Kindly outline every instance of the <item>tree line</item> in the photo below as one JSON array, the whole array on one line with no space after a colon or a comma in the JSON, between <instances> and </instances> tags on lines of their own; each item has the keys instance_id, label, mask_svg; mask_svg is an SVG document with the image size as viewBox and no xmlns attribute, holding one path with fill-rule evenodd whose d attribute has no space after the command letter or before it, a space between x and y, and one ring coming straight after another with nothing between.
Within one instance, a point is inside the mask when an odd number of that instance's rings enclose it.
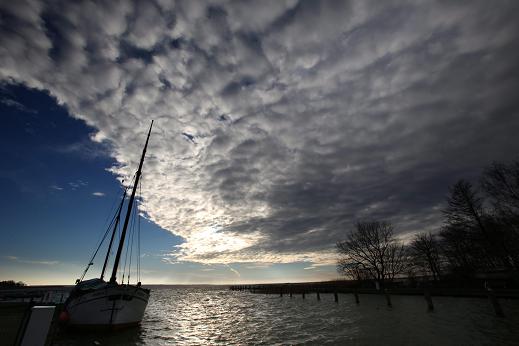
<instances>
[{"instance_id":1,"label":"tree line","mask_svg":"<svg viewBox=\"0 0 519 346\"><path fill-rule=\"evenodd\" d=\"M337 271L354 280L373 280L383 285L393 282L395 278L421 278L428 281L437 282L459 279L468 280L491 273L501 273L505 277L517 282L519 270L519 160L511 163L495 162L485 168L477 185L463 179L450 186L446 204L442 210L443 223L440 229L433 232L416 234L412 240L406 244L396 238L393 226L388 222L375 220L358 222L355 228L347 235L345 240L337 242L336 246L339 256Z\"/></svg>"},{"instance_id":2,"label":"tree line","mask_svg":"<svg viewBox=\"0 0 519 346\"><path fill-rule=\"evenodd\" d=\"M0 289L7 289L24 287L27 285L24 282L20 281L16 282L13 280L6 280L4 281L0 281Z\"/></svg>"}]
</instances>

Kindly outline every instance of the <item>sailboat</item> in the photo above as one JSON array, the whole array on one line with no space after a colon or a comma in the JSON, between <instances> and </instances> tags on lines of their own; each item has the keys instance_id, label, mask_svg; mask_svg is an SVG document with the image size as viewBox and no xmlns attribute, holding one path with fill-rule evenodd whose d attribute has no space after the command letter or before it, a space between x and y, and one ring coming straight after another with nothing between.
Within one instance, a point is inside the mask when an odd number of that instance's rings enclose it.
<instances>
[{"instance_id":1,"label":"sailboat","mask_svg":"<svg viewBox=\"0 0 519 346\"><path fill-rule=\"evenodd\" d=\"M81 278L77 280L75 285L65 303L65 314L69 324L75 326L104 327L120 327L136 325L141 322L149 299L150 290L142 287L140 281L135 285L130 285L128 273L128 283L124 285L124 273L119 284L117 280L117 275L133 208L136 193L153 124L152 120L148 133L128 203L127 209L109 282L104 280L104 276L111 250L118 227L128 188L124 192L123 197L112 221L92 258L89 262ZM84 280L86 274L109 231L111 231L111 236L100 277Z\"/></svg>"}]
</instances>

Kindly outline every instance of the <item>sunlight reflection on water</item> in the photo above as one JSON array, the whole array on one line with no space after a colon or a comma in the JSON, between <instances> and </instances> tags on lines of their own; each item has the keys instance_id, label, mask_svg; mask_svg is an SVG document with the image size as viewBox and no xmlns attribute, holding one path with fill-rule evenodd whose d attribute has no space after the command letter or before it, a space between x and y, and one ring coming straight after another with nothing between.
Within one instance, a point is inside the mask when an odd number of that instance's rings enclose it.
<instances>
[{"instance_id":1,"label":"sunlight reflection on water","mask_svg":"<svg viewBox=\"0 0 519 346\"><path fill-rule=\"evenodd\" d=\"M181 287L169 288L153 288L149 304L141 327L111 333L67 332L58 336L57 345L111 345L211 345L218 344L285 345L290 344L325 345L350 344L359 345L516 345L519 341L519 301L500 300L507 318L502 319L495 317L490 303L485 299L447 298L433 297L435 311L428 314L423 297L392 296L393 308L386 308L384 297L371 295L360 295L361 305L355 305L352 295L339 295L339 304L334 303L333 295L321 294L321 301L317 301L315 295L307 295L305 301L299 295L292 298L232 291L220 288L191 288Z\"/></svg>"}]
</instances>

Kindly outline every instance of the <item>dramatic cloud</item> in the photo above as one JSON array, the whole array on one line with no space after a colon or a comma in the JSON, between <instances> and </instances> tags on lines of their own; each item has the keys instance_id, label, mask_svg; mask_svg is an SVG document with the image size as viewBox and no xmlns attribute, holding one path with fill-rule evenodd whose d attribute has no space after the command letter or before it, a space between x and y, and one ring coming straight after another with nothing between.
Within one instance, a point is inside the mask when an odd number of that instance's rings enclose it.
<instances>
[{"instance_id":1,"label":"dramatic cloud","mask_svg":"<svg viewBox=\"0 0 519 346\"><path fill-rule=\"evenodd\" d=\"M171 253L172 259L210 263L252 262L256 264L304 261L322 264L334 262L333 245L358 218L391 219L403 237L419 230L437 228L447 186L460 177L473 178L491 161L512 159L518 151L519 105L519 3L510 1L430 2L416 1L259 1L255 2L199 1L114 1L96 2L54 1L50 3L19 0L0 4L0 79L48 91L73 114L98 130L92 140L106 141L118 165L111 170L122 180L134 172L150 121L156 119L143 177L144 210L154 222L186 240Z\"/></svg>"}]
</instances>

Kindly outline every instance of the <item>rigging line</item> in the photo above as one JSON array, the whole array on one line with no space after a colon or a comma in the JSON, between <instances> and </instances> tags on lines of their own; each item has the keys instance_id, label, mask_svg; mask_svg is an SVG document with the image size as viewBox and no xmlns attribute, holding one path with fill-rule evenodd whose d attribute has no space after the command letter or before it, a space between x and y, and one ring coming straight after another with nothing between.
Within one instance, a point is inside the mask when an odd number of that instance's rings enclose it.
<instances>
[{"instance_id":1,"label":"rigging line","mask_svg":"<svg viewBox=\"0 0 519 346\"><path fill-rule=\"evenodd\" d=\"M129 283L131 272L131 267L133 252L134 243L135 235L137 227L138 203L138 199L135 199L135 206L133 209L133 228L131 232L131 243L129 261L129 270L128 283Z\"/></svg>"},{"instance_id":2,"label":"rigging line","mask_svg":"<svg viewBox=\"0 0 519 346\"><path fill-rule=\"evenodd\" d=\"M134 214L133 209L130 216L130 223L129 227L130 231L129 238L126 244L125 258L124 262L123 273L123 278L121 282L122 283L124 283L124 279L126 271L126 265L128 260L128 256L129 250L130 245L134 227ZM128 278L130 275L130 268L128 265ZM131 256L130 258L130 265L131 263Z\"/></svg>"},{"instance_id":3,"label":"rigging line","mask_svg":"<svg viewBox=\"0 0 519 346\"><path fill-rule=\"evenodd\" d=\"M137 226L137 217L138 199L135 199L132 218L133 216L133 221L131 235L131 242L129 260L129 270L128 283L129 283L131 272L131 267L133 251L134 244L134 240Z\"/></svg>"},{"instance_id":4,"label":"rigging line","mask_svg":"<svg viewBox=\"0 0 519 346\"><path fill-rule=\"evenodd\" d=\"M120 222L117 228L117 243L119 243L121 239L121 225ZM113 255L113 251L112 249L112 253Z\"/></svg>"},{"instance_id":5,"label":"rigging line","mask_svg":"<svg viewBox=\"0 0 519 346\"><path fill-rule=\"evenodd\" d=\"M117 229L120 223L120 218L125 199L128 189L129 188L125 188L124 191L123 195L116 213L115 223L113 227L114 228L110 227L111 231L111 235L105 259L104 261L100 279L103 279L108 261L111 254L113 242Z\"/></svg>"},{"instance_id":6,"label":"rigging line","mask_svg":"<svg viewBox=\"0 0 519 346\"><path fill-rule=\"evenodd\" d=\"M134 235L137 231L138 225L138 199L139 198L135 199L135 204L133 218L133 228L131 236L131 242L130 261L130 269L131 271L131 266L133 253L133 249L136 236ZM137 268L135 268L135 272L137 272Z\"/></svg>"},{"instance_id":7,"label":"rigging line","mask_svg":"<svg viewBox=\"0 0 519 346\"><path fill-rule=\"evenodd\" d=\"M121 225L119 223L118 232L118 242L122 241L121 240L121 228L120 230ZM131 181L129 186L127 188L132 185L136 178L136 173L134 173L134 174ZM123 267L123 277L122 284L124 280L124 275L125 271ZM125 261L125 266L126 264L126 259ZM120 269L118 271L120 274Z\"/></svg>"},{"instance_id":8,"label":"rigging line","mask_svg":"<svg viewBox=\"0 0 519 346\"><path fill-rule=\"evenodd\" d=\"M107 233L111 228L115 221L117 217L117 212L112 218L111 222L110 223L106 229L104 234L100 239L98 242L98 244L95 252L96 254L99 249L99 248L104 241L107 235ZM92 261L95 256L95 253L94 255L90 262Z\"/></svg>"},{"instance_id":9,"label":"rigging line","mask_svg":"<svg viewBox=\"0 0 519 346\"><path fill-rule=\"evenodd\" d=\"M141 281L141 263L140 240L140 234L141 220L141 216L139 213L137 223L137 283L140 283Z\"/></svg>"},{"instance_id":10,"label":"rigging line","mask_svg":"<svg viewBox=\"0 0 519 346\"><path fill-rule=\"evenodd\" d=\"M110 211L107 215L103 224L106 225L110 216L116 209L116 207L118 200L117 198L114 198L112 205L110 209ZM123 181L124 183L124 180Z\"/></svg>"},{"instance_id":11,"label":"rigging line","mask_svg":"<svg viewBox=\"0 0 519 346\"><path fill-rule=\"evenodd\" d=\"M120 241L121 235L121 225L119 224L117 228L118 241Z\"/></svg>"},{"instance_id":12,"label":"rigging line","mask_svg":"<svg viewBox=\"0 0 519 346\"><path fill-rule=\"evenodd\" d=\"M140 277L140 234L141 220L141 216L139 212L138 219L138 240L137 244L138 248L137 257L137 281L140 282L141 282ZM139 185L139 195L141 199L141 204L142 202L142 179Z\"/></svg>"},{"instance_id":13,"label":"rigging line","mask_svg":"<svg viewBox=\"0 0 519 346\"><path fill-rule=\"evenodd\" d=\"M132 220L129 239L130 249L129 258L128 271L128 275L127 279L128 283L129 284L131 273L131 266L133 250L133 244L135 231L135 227L136 221L135 223L136 208L134 207L132 211ZM137 200L135 200L135 207L137 204Z\"/></svg>"},{"instance_id":14,"label":"rigging line","mask_svg":"<svg viewBox=\"0 0 519 346\"><path fill-rule=\"evenodd\" d=\"M80 279L80 283L83 280L87 272L91 265L93 265L93 261L98 252L107 236L112 226L115 221L116 217L116 215L115 214L110 224L106 230L95 251L88 263Z\"/></svg>"},{"instance_id":15,"label":"rigging line","mask_svg":"<svg viewBox=\"0 0 519 346\"><path fill-rule=\"evenodd\" d=\"M118 243L120 242L121 236L121 226L120 224L117 230L118 234ZM119 270L119 275L120 273L120 268Z\"/></svg>"},{"instance_id":16,"label":"rigging line","mask_svg":"<svg viewBox=\"0 0 519 346\"><path fill-rule=\"evenodd\" d=\"M128 254L129 242L127 242L126 245L125 257L123 269L122 274L122 278L121 283L124 284L124 282L126 271L126 267ZM131 231L131 220L130 222L130 233Z\"/></svg>"}]
</instances>

